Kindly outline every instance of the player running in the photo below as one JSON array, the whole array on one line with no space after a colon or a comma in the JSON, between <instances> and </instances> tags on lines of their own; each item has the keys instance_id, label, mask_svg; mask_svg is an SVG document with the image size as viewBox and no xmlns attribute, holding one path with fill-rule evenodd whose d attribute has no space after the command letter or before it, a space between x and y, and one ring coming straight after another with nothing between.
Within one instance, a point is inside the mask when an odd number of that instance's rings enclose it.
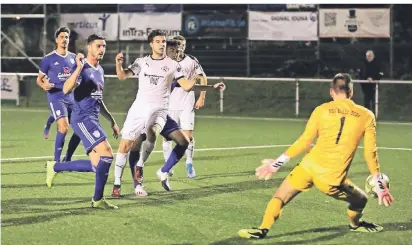
<instances>
[{"instance_id":1,"label":"player running","mask_svg":"<svg viewBox=\"0 0 412 245\"><path fill-rule=\"evenodd\" d=\"M302 191L307 191L314 185L322 192L329 196L349 203L347 214L349 218L349 230L359 232L377 232L383 230L382 226L361 220L362 214L367 202L367 196L365 192L351 182L347 177L348 171L361 137L364 136L364 154L366 162L375 182L380 205L390 206L394 199L390 193L380 173L376 143L376 124L374 115L371 111L354 103L351 99L353 95L353 84L348 74L337 74L333 79L330 94L334 101L319 106L314 110L301 137L283 154L275 160L271 159L264 159L261 166L256 169L256 175L261 179L268 179L292 158L302 153L312 142L314 138L318 137L315 145L296 167L289 174L278 189L267 206L261 225L257 228L239 230L239 236L246 238L253 238L260 239L265 237L275 221L279 218L282 208Z\"/></svg>"},{"instance_id":2,"label":"player running","mask_svg":"<svg viewBox=\"0 0 412 245\"><path fill-rule=\"evenodd\" d=\"M66 80L70 77L72 69L75 65L75 54L68 51L70 30L65 27L60 27L55 33L56 49L47 55L41 60L39 73L37 79L37 85L47 92L47 97L50 109L54 119L57 121L57 131L55 143L54 157L54 161L60 162L62 150L65 142L65 138L69 128L69 121L72 111L73 97L72 93L67 94L63 93L63 86ZM66 156L63 161L70 161L72 155L80 142L80 139L77 135L73 134L70 140ZM47 139L49 132L46 125L43 135Z\"/></svg>"},{"instance_id":3,"label":"player running","mask_svg":"<svg viewBox=\"0 0 412 245\"><path fill-rule=\"evenodd\" d=\"M71 75L64 84L63 91L66 95L74 90L74 106L71 121L72 128L77 135L79 135L90 160L78 160L65 163L47 162L47 173L46 184L51 189L56 174L65 171L88 172L96 172L95 187L95 192L91 204L91 208L112 208L117 209L118 207L110 203L104 199L103 195L113 157L112 148L107 140L107 136L100 124L98 116L100 111L104 117L110 121L114 137L117 138L119 134L119 129L114 119L106 107L103 101L104 75L103 68L99 65L106 51L106 43L104 38L94 34L88 37L87 44L88 52L85 60L82 54L76 55L76 64Z\"/></svg>"},{"instance_id":4,"label":"player running","mask_svg":"<svg viewBox=\"0 0 412 245\"><path fill-rule=\"evenodd\" d=\"M177 123L168 116L169 99L172 81L176 80L179 85L184 89L188 91L192 89L195 83L195 79L186 79L183 74L180 65L175 61L165 55L166 47L166 35L161 30L153 30L147 38L152 49L152 54L142 58L138 58L127 68L123 70L123 54L119 53L116 57L116 72L119 80L124 80L134 75L138 75L139 79L139 89L135 100L128 112L122 131L122 138L118 150L115 162L115 179L112 196L120 196L121 178L128 154L136 140L141 136L143 129L146 134L146 139L141 145L141 153L135 169L135 181L138 182L142 175L144 165L154 148L156 139L158 134L174 141L176 145L162 168L157 171L157 175L166 191L170 191L170 187L168 179L168 173L173 166L180 160L188 147L189 141ZM137 183L135 191L138 196L145 196L147 193L141 184ZM214 84L214 88L220 88L224 86L222 83Z\"/></svg>"},{"instance_id":5,"label":"player running","mask_svg":"<svg viewBox=\"0 0 412 245\"><path fill-rule=\"evenodd\" d=\"M178 123L190 141L188 148L185 153L186 157L186 167L187 177L194 178L196 174L193 164L193 160L195 141L193 135L195 120L195 113L194 109L199 109L204 106L205 101L206 91L201 91L197 102L195 103L195 91L186 91L178 85L172 90L170 97L169 110L169 114L172 119ZM179 45L179 53L175 60L178 61L182 69L182 72L187 79L197 75L201 85L207 85L207 78L198 60L193 56L184 53L186 46L186 41L184 37L179 35L172 39L177 41ZM172 142L165 139L163 142L163 151L165 162L170 155L172 148Z\"/></svg>"}]
</instances>

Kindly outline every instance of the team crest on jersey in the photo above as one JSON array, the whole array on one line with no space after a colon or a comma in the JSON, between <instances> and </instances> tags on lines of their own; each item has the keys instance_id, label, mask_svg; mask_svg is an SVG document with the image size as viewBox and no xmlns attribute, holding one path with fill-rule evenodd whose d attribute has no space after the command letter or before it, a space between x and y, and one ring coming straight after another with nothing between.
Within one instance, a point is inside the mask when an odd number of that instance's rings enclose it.
<instances>
[{"instance_id":1,"label":"team crest on jersey","mask_svg":"<svg viewBox=\"0 0 412 245\"><path fill-rule=\"evenodd\" d=\"M70 61L73 65L75 62L75 60L74 59L70 59Z\"/></svg>"},{"instance_id":2,"label":"team crest on jersey","mask_svg":"<svg viewBox=\"0 0 412 245\"><path fill-rule=\"evenodd\" d=\"M169 71L169 67L165 66L161 68L163 71L168 72Z\"/></svg>"},{"instance_id":3,"label":"team crest on jersey","mask_svg":"<svg viewBox=\"0 0 412 245\"><path fill-rule=\"evenodd\" d=\"M100 132L97 130L96 129L93 133L93 135L95 138L99 138L100 136Z\"/></svg>"}]
</instances>

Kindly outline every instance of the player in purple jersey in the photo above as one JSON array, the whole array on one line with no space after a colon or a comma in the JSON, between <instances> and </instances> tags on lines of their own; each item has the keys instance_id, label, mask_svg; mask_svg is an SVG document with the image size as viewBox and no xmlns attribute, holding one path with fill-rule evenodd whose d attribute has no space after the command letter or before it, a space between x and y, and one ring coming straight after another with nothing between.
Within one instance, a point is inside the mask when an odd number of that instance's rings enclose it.
<instances>
[{"instance_id":1,"label":"player in purple jersey","mask_svg":"<svg viewBox=\"0 0 412 245\"><path fill-rule=\"evenodd\" d=\"M63 93L63 86L68 77L71 75L71 71L75 64L75 54L68 51L68 47L70 31L67 27L61 27L55 32L56 49L47 55L41 60L39 73L37 79L37 84L47 92L47 97L50 110L53 117L57 122L57 131L55 143L54 157L54 161L60 162L61 154L65 141L65 137L69 128L69 121L72 111L73 95ZM80 142L80 139L77 135L73 134L70 140L67 153L64 161L70 161L72 155ZM47 124L44 133L46 139L48 136Z\"/></svg>"},{"instance_id":2,"label":"player in purple jersey","mask_svg":"<svg viewBox=\"0 0 412 245\"><path fill-rule=\"evenodd\" d=\"M103 195L113 157L113 153L105 132L100 124L98 116L100 112L110 122L113 130L113 135L116 139L120 133L117 124L105 105L103 101L104 75L103 69L99 64L103 57L106 49L106 43L104 38L94 34L88 37L87 44L88 51L86 60L82 54L76 55L76 64L71 75L64 84L63 91L66 95L74 90L74 102L71 123L74 132L81 138L83 145L90 160L78 160L65 163L57 163L54 161L47 162L47 173L46 184L51 189L55 177L58 173L67 171L86 172L96 172L95 185L95 191L91 206L93 208L110 208L117 209L118 207L110 203L104 199Z\"/></svg>"}]
</instances>

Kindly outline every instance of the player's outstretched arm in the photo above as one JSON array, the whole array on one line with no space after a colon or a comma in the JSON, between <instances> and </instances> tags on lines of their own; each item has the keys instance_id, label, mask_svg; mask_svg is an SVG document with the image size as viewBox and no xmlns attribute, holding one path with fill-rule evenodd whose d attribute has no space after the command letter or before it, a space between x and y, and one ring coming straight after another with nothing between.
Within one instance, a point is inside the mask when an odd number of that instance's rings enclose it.
<instances>
[{"instance_id":1,"label":"player's outstretched arm","mask_svg":"<svg viewBox=\"0 0 412 245\"><path fill-rule=\"evenodd\" d=\"M220 82L213 85L201 85L195 84L192 89L192 90L197 92L198 91L205 91L213 89L217 89L221 91L225 90L226 86L223 82Z\"/></svg>"},{"instance_id":2,"label":"player's outstretched arm","mask_svg":"<svg viewBox=\"0 0 412 245\"><path fill-rule=\"evenodd\" d=\"M375 182L376 190L378 197L378 201L379 205L390 206L395 198L390 194L382 175L381 176L376 143L376 121L374 115L370 111L370 119L367 123L364 135L364 157L367 164L370 172L373 177L373 181Z\"/></svg>"},{"instance_id":3,"label":"player's outstretched arm","mask_svg":"<svg viewBox=\"0 0 412 245\"><path fill-rule=\"evenodd\" d=\"M103 116L104 117L110 122L112 130L113 130L113 136L117 139L120 133L119 127L118 126L114 118L108 109L103 100L100 100L100 112Z\"/></svg>"},{"instance_id":4,"label":"player's outstretched arm","mask_svg":"<svg viewBox=\"0 0 412 245\"><path fill-rule=\"evenodd\" d=\"M84 55L80 53L76 55L76 67L74 71L70 77L65 81L63 88L63 93L67 94L72 92L73 90L77 85L78 79L80 75L84 64L83 63Z\"/></svg>"},{"instance_id":5,"label":"player's outstretched arm","mask_svg":"<svg viewBox=\"0 0 412 245\"><path fill-rule=\"evenodd\" d=\"M256 169L256 175L259 179L263 179L267 180L292 158L297 156L303 152L312 142L317 135L318 129L319 107L317 107L312 114L306 126L304 133L300 137L293 145L288 148L288 150L276 159L266 159L262 160L262 165Z\"/></svg>"},{"instance_id":6,"label":"player's outstretched arm","mask_svg":"<svg viewBox=\"0 0 412 245\"><path fill-rule=\"evenodd\" d=\"M183 89L188 92L191 91L194 86L196 82L196 79L189 79L189 80L187 79L183 76L178 79L177 80L177 81L181 87Z\"/></svg>"},{"instance_id":7,"label":"player's outstretched arm","mask_svg":"<svg viewBox=\"0 0 412 245\"><path fill-rule=\"evenodd\" d=\"M204 106L205 102L206 92L206 90L201 90L199 97L195 104L195 108L198 109L199 109ZM202 74L198 76L200 81L200 85L207 85L207 79L206 74L202 73L204 74Z\"/></svg>"},{"instance_id":8,"label":"player's outstretched arm","mask_svg":"<svg viewBox=\"0 0 412 245\"><path fill-rule=\"evenodd\" d=\"M123 53L118 53L116 56L116 73L119 80L124 80L134 75L132 71L129 69L123 69L122 65L124 60Z\"/></svg>"}]
</instances>

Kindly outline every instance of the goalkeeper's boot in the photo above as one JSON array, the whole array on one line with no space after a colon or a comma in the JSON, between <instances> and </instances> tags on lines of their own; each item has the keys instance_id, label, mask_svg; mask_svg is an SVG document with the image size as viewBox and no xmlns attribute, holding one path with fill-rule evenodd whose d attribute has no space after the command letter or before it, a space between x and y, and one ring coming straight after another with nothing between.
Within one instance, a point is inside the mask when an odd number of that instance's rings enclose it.
<instances>
[{"instance_id":1,"label":"goalkeeper's boot","mask_svg":"<svg viewBox=\"0 0 412 245\"><path fill-rule=\"evenodd\" d=\"M261 239L265 238L267 234L270 231L267 229L251 228L253 229L242 229L238 231L239 236L243 238L251 239L252 238L257 239Z\"/></svg>"},{"instance_id":2,"label":"goalkeeper's boot","mask_svg":"<svg viewBox=\"0 0 412 245\"><path fill-rule=\"evenodd\" d=\"M54 167L56 163L56 161L47 161L46 167L47 169L46 183L48 188L51 188L53 184L54 178L55 178L57 174L58 173L54 171Z\"/></svg>"},{"instance_id":3,"label":"goalkeeper's boot","mask_svg":"<svg viewBox=\"0 0 412 245\"><path fill-rule=\"evenodd\" d=\"M365 233L379 232L383 230L383 227L379 225L373 223L369 223L364 221L361 221L357 227L352 227L354 226L350 225L349 226L350 231L359 232L367 232Z\"/></svg>"},{"instance_id":4,"label":"goalkeeper's boot","mask_svg":"<svg viewBox=\"0 0 412 245\"><path fill-rule=\"evenodd\" d=\"M118 209L118 206L116 206L112 204L103 198L102 199L98 201L94 201L92 198L91 207L93 208L110 209Z\"/></svg>"}]
</instances>

